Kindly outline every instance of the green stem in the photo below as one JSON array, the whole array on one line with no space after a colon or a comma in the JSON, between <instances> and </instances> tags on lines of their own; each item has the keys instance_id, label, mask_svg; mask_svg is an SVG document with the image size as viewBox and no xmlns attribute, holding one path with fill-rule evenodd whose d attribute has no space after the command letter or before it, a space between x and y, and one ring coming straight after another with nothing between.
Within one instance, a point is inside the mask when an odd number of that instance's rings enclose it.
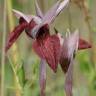
<instances>
[{"instance_id":1,"label":"green stem","mask_svg":"<svg viewBox=\"0 0 96 96\"><path fill-rule=\"evenodd\" d=\"M95 60L96 60L95 47L93 40L93 32L90 20L90 17L88 9L86 6L84 1L82 1L82 6L85 18L85 22L88 28L89 34L89 39L92 46L91 50L89 51L91 51L90 54L90 59L92 63L94 71L96 70Z\"/></svg>"},{"instance_id":2,"label":"green stem","mask_svg":"<svg viewBox=\"0 0 96 96\"><path fill-rule=\"evenodd\" d=\"M2 45L2 51L1 64L1 96L4 96L5 91L4 93L5 87L4 89L5 83L4 85L5 81L4 83L5 79L4 76L5 78L5 49L6 35L6 0L4 0L4 8L3 21L3 32Z\"/></svg>"},{"instance_id":3,"label":"green stem","mask_svg":"<svg viewBox=\"0 0 96 96\"><path fill-rule=\"evenodd\" d=\"M15 95L18 96L22 96L20 95L22 92L22 88L20 84L19 79L17 75L16 69L13 65L13 64L8 56L7 56L10 63L12 69L14 73L15 80L16 84L17 87L14 89L18 90L19 95ZM16 92L16 94L17 94L17 93Z\"/></svg>"},{"instance_id":4,"label":"green stem","mask_svg":"<svg viewBox=\"0 0 96 96\"><path fill-rule=\"evenodd\" d=\"M69 29L72 32L72 17L71 17L70 6L68 7L68 23L69 23ZM71 2L70 2L71 3ZM71 5L71 4L70 5Z\"/></svg>"},{"instance_id":5,"label":"green stem","mask_svg":"<svg viewBox=\"0 0 96 96\"><path fill-rule=\"evenodd\" d=\"M13 47L12 47L12 52L11 53L12 53L11 55L12 55L12 60L13 60L13 63L11 63L11 67L12 67L14 74L14 84L16 88L15 92L16 96L21 96L21 86L20 86L19 78L17 74L17 67L16 66L18 66L19 54L17 50L17 44L16 43L13 45ZM12 0L7 0L7 15L8 15L8 20L9 20L9 31L11 32L14 27L14 19L13 19L13 14L12 14ZM15 67L14 66L15 66Z\"/></svg>"},{"instance_id":6,"label":"green stem","mask_svg":"<svg viewBox=\"0 0 96 96\"><path fill-rule=\"evenodd\" d=\"M41 9L44 14L45 12L44 0L40 0Z\"/></svg>"}]
</instances>

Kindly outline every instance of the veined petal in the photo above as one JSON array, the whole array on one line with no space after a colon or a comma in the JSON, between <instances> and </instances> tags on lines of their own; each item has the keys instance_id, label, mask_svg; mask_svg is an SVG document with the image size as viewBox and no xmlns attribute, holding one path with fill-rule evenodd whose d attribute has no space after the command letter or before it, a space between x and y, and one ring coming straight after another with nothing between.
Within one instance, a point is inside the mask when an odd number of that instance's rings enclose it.
<instances>
[{"instance_id":1,"label":"veined petal","mask_svg":"<svg viewBox=\"0 0 96 96\"><path fill-rule=\"evenodd\" d=\"M59 38L55 35L52 36L48 35L45 39L41 39L37 40L33 43L33 48L36 53L41 57L39 58L44 58L52 69L53 69L54 72L56 72L59 60L60 54L60 43Z\"/></svg>"},{"instance_id":2,"label":"veined petal","mask_svg":"<svg viewBox=\"0 0 96 96\"><path fill-rule=\"evenodd\" d=\"M27 27L28 23L26 22L24 22L14 28L14 30L10 33L6 44L5 50L7 53L7 51L13 44L18 38L25 28Z\"/></svg>"},{"instance_id":3,"label":"veined petal","mask_svg":"<svg viewBox=\"0 0 96 96\"><path fill-rule=\"evenodd\" d=\"M35 0L35 3L36 15L42 19L43 18L43 14L38 4L37 0Z\"/></svg>"}]
</instances>

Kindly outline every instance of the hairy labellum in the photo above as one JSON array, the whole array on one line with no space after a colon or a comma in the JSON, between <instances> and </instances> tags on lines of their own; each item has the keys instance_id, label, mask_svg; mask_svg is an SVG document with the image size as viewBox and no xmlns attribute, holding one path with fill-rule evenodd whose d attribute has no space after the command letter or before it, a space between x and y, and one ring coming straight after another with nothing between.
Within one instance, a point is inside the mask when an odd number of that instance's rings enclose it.
<instances>
[{"instance_id":1,"label":"hairy labellum","mask_svg":"<svg viewBox=\"0 0 96 96\"><path fill-rule=\"evenodd\" d=\"M46 59L46 60L49 65L53 70L55 72L56 72L58 64L60 51L60 43L59 38L55 35L51 35L53 36L48 35L47 37L46 35L46 38L42 40L39 39L39 40L34 41L33 46L33 47L35 51L40 57L41 58Z\"/></svg>"},{"instance_id":2,"label":"hairy labellum","mask_svg":"<svg viewBox=\"0 0 96 96\"><path fill-rule=\"evenodd\" d=\"M48 27L46 24L45 27L43 26L44 27L39 30L40 31L37 37L37 38L33 43L33 47L35 51L40 57L41 58L46 59L46 60L49 65L53 70L55 72L56 72L59 59L60 49L60 43L59 39L57 35L53 35L51 36L49 32Z\"/></svg>"}]
</instances>

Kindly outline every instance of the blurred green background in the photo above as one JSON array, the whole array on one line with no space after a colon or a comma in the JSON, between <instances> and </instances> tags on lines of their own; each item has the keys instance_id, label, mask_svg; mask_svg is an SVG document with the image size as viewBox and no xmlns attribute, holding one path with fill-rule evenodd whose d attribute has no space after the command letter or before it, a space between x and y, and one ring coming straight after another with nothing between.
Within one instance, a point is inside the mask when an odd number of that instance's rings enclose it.
<instances>
[{"instance_id":1,"label":"blurred green background","mask_svg":"<svg viewBox=\"0 0 96 96\"><path fill-rule=\"evenodd\" d=\"M32 40L26 36L25 32L21 35L13 46L8 52L3 64L2 63L3 54L2 49L4 44L3 39L4 36L5 36L7 40L7 37L10 31L11 32L14 27L14 26L18 24L18 20L17 19L12 13L12 9L15 9L27 14L34 14L35 16L35 7L34 3L35 0L0 0L0 81L0 85L4 87L3 94L2 91L1 86L0 90L1 90L0 94L3 96L40 96L39 87L39 63L40 59L38 57L34 52L32 48ZM83 51L78 51L77 55L75 59L74 70L74 75L73 96L96 96L96 45L96 0L71 0L71 3L67 6L69 7L65 8L63 12L57 17L55 21L51 26L51 31L52 35L54 33L53 29L54 25L59 31L61 33L64 35L67 29L69 29L73 32L75 29L79 29L80 33L80 36L88 41L93 45L92 49L82 50ZM46 96L65 96L64 93L64 79L65 81L64 75L59 65L58 70L56 74L50 69L48 65L47 66L47 81L46 92ZM41 8L42 8L43 12L45 12L58 0L38 0ZM4 10L4 2L6 1L6 5L5 3L6 8ZM6 34L4 35L4 27L5 28L6 28L5 32ZM4 22L4 13L6 17ZM1 81L4 80L4 82ZM4 83L3 85L1 84Z\"/></svg>"}]
</instances>

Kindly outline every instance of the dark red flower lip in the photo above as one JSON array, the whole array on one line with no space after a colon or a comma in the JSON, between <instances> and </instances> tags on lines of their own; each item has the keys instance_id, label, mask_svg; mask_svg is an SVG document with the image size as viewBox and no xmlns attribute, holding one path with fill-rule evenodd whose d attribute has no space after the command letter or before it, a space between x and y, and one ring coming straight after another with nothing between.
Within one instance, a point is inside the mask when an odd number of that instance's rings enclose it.
<instances>
[{"instance_id":1,"label":"dark red flower lip","mask_svg":"<svg viewBox=\"0 0 96 96\"><path fill-rule=\"evenodd\" d=\"M79 40L79 44L78 48L79 50L92 48L92 45L88 42L85 40L80 38Z\"/></svg>"},{"instance_id":2,"label":"dark red flower lip","mask_svg":"<svg viewBox=\"0 0 96 96\"><path fill-rule=\"evenodd\" d=\"M33 47L34 51L38 54L39 57L45 59L48 64L53 71L56 72L57 70L58 63L59 61L60 47L60 42L58 37L56 36L58 35L51 35L47 33L48 34L44 35L44 38L40 38L40 36L38 40L37 38L33 43Z\"/></svg>"}]
</instances>

